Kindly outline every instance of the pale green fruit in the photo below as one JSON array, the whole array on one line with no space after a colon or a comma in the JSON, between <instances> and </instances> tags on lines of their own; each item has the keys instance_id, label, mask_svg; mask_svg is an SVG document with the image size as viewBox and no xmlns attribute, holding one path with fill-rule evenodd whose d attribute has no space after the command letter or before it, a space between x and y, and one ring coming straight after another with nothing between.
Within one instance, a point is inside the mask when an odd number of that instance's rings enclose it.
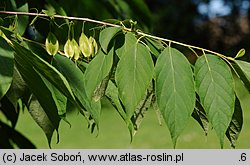
<instances>
[{"instance_id":1,"label":"pale green fruit","mask_svg":"<svg viewBox=\"0 0 250 165\"><path fill-rule=\"evenodd\" d=\"M83 33L82 33L79 39L79 44L80 50L84 56L85 57L90 57L92 53L92 45L89 41L89 40L85 34Z\"/></svg>"},{"instance_id":2,"label":"pale green fruit","mask_svg":"<svg viewBox=\"0 0 250 165\"><path fill-rule=\"evenodd\" d=\"M91 35L89 38L89 42L91 43L92 47L92 53L91 54L93 58L95 54L96 55L98 51L98 46L96 41Z\"/></svg>"},{"instance_id":3,"label":"pale green fruit","mask_svg":"<svg viewBox=\"0 0 250 165\"><path fill-rule=\"evenodd\" d=\"M74 46L73 42L69 39L68 39L65 44L64 47L64 51L65 55L69 58L72 58L74 55Z\"/></svg>"},{"instance_id":4,"label":"pale green fruit","mask_svg":"<svg viewBox=\"0 0 250 165\"><path fill-rule=\"evenodd\" d=\"M74 49L74 53L73 57L75 61L79 59L80 55L80 51L81 52L79 47L78 44L74 38L71 42L72 42Z\"/></svg>"}]
</instances>

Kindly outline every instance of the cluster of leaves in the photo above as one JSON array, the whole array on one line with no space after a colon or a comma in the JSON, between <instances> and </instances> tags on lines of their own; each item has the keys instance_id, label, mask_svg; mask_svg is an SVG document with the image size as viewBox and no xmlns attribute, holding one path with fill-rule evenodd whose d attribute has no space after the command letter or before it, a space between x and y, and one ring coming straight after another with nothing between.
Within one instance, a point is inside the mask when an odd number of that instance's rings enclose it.
<instances>
[{"instance_id":1,"label":"cluster of leaves","mask_svg":"<svg viewBox=\"0 0 250 165\"><path fill-rule=\"evenodd\" d=\"M200 124L207 135L210 127L216 131L222 148L225 134L234 148L242 126L243 120L240 100L237 95L236 81L242 81L245 86L250 89L249 83L250 79L249 63L235 59L244 55L244 51L240 51L235 58L230 58L217 54L203 54L199 56L194 52L197 57L195 64L191 64L183 53L172 46L171 42L167 43L153 37L145 36L137 31L122 26L98 28L99 32L95 39L87 36L83 33L79 37L79 46L75 39L69 39L61 50L55 35L50 32L45 43L37 43L21 37L23 33L18 32L16 28L12 29L0 26L0 91L1 111L11 122L14 129L17 119L20 106L25 106L35 121L43 130L47 137L49 144L54 131L58 133L58 129L61 119L66 120L67 110L72 106L78 109L88 122L91 130L99 129L101 110L101 100L104 96L110 101L127 125L132 139L151 105L161 112L164 120L169 129L175 147L178 138L192 116ZM11 147L10 140L20 147L34 147L29 143L25 146L19 145L19 134L1 121L0 130L5 138L0 141L1 147Z\"/></svg>"}]
</instances>

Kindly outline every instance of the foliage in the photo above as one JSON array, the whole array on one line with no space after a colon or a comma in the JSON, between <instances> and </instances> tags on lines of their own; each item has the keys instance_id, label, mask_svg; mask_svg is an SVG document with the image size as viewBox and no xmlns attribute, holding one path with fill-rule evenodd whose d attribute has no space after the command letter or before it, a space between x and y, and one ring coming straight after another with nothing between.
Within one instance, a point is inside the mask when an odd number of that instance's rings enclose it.
<instances>
[{"instance_id":1,"label":"foliage","mask_svg":"<svg viewBox=\"0 0 250 165\"><path fill-rule=\"evenodd\" d=\"M0 105L1 111L11 123L11 127L0 121L0 130L4 137L0 142L0 148L10 148L15 146L10 141L22 148L34 148L30 142L14 130L18 117L18 112L22 109L27 109L36 123L40 126L46 135L49 146L54 131L56 131L59 139L58 129L61 120L67 121L67 114L71 104L85 117L92 132L99 130L101 110L101 100L104 96L110 101L126 124L130 133L132 140L147 112L148 108L152 105L160 111L166 124L170 131L174 147L178 138L192 116L207 134L209 128L214 128L223 149L225 134L234 148L241 130L243 121L240 100L237 96L235 84L236 79L241 79L245 86L250 89L249 83L250 75L249 67L250 63L236 59L244 55L243 49L233 58L201 48L149 35L135 28L136 23L129 20L122 21L112 20L113 24L91 21L102 25L91 28L84 28L84 22L81 31L78 36L74 25L80 23L76 21L70 21L68 17L64 17L65 22L58 26L58 16L45 10L40 17L48 18L50 29L44 42L39 42L29 39L23 35L25 30L28 26L28 13L24 16L15 16L14 20L5 18L4 23L0 28ZM67 28L68 32L64 39L57 33L63 25ZM193 52L195 63L188 60L186 50ZM38 16L31 20L32 25L40 20ZM20 26L20 19L27 20ZM90 30L94 31L91 36ZM201 50L203 54L198 55ZM10 20L10 24L5 22Z\"/></svg>"}]
</instances>

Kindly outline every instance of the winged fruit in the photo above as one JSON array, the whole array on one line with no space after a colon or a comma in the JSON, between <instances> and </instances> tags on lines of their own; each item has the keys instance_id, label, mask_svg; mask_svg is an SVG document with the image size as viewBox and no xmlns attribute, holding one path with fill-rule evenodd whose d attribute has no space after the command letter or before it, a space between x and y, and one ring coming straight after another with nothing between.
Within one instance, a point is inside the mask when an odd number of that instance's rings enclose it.
<instances>
[{"instance_id":1,"label":"winged fruit","mask_svg":"<svg viewBox=\"0 0 250 165\"><path fill-rule=\"evenodd\" d=\"M45 42L45 46L48 53L48 54L53 55L55 55L58 51L59 47L59 43L55 35L51 32L49 32Z\"/></svg>"}]
</instances>

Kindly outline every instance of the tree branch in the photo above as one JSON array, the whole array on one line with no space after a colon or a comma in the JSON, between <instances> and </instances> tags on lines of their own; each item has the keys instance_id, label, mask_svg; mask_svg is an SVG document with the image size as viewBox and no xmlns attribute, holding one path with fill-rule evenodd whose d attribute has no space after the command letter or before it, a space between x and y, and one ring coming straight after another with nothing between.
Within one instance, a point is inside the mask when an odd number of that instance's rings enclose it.
<instances>
[{"instance_id":1,"label":"tree branch","mask_svg":"<svg viewBox=\"0 0 250 165\"><path fill-rule=\"evenodd\" d=\"M128 31L132 31L132 29L124 27L120 25L110 23L102 21L94 20L95 19L76 17L66 16L56 15L50 16L46 14L38 13L21 12L7 11L0 11L0 14L20 15L36 16L43 17L55 18L62 19L74 20L88 22L94 23L106 26L115 27L123 27L123 30ZM221 54L210 50L195 46L168 39L163 38L155 36L142 32L138 30L139 31L136 31L139 35L151 38L158 40L176 44L179 45L190 48L201 50L201 51L211 53L220 57L224 59L225 60L234 60L233 58L229 57L227 57Z\"/></svg>"}]
</instances>

